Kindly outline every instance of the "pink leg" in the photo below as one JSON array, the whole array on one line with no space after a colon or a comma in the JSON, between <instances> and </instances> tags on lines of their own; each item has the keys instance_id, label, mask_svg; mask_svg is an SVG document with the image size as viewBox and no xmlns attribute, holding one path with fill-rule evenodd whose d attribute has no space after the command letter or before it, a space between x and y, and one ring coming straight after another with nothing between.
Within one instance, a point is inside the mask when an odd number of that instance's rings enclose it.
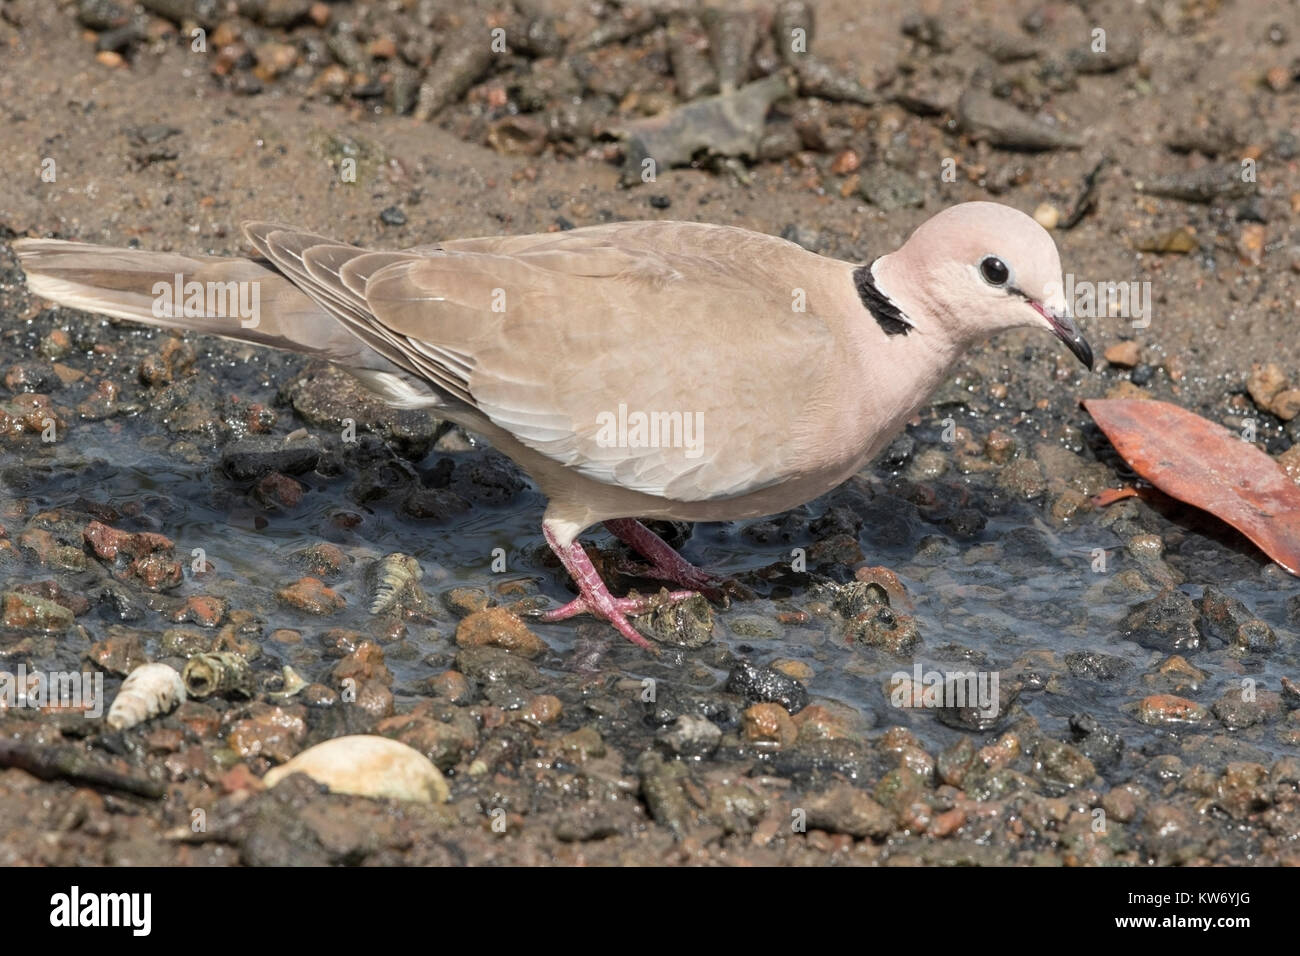
<instances>
[{"instance_id":1,"label":"pink leg","mask_svg":"<svg viewBox=\"0 0 1300 956\"><path fill-rule=\"evenodd\" d=\"M641 613L653 607L662 597L616 599L610 593L579 541L575 540L566 547L560 545L551 529L543 522L543 531L546 541L580 589L579 597L560 608L542 614L541 619L548 622L563 620L585 612L606 619L628 640L644 649L652 649L652 645L627 620L627 614ZM690 592L675 592L668 596L669 600L681 600L692 596Z\"/></svg>"},{"instance_id":2,"label":"pink leg","mask_svg":"<svg viewBox=\"0 0 1300 956\"><path fill-rule=\"evenodd\" d=\"M723 593L719 587L722 579L691 564L638 519L615 519L604 522L605 527L613 534L651 562L649 577L670 582L699 591L712 600L719 601L723 599Z\"/></svg>"}]
</instances>

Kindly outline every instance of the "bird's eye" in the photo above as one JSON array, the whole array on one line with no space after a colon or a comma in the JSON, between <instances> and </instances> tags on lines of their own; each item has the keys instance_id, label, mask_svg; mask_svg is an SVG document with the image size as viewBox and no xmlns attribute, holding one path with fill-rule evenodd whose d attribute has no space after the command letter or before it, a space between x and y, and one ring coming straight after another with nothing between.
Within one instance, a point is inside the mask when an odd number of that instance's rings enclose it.
<instances>
[{"instance_id":1,"label":"bird's eye","mask_svg":"<svg viewBox=\"0 0 1300 956\"><path fill-rule=\"evenodd\" d=\"M1005 285L1009 279L1009 269L1002 260L994 256L986 256L979 264L980 273L984 280L990 284L999 287Z\"/></svg>"}]
</instances>

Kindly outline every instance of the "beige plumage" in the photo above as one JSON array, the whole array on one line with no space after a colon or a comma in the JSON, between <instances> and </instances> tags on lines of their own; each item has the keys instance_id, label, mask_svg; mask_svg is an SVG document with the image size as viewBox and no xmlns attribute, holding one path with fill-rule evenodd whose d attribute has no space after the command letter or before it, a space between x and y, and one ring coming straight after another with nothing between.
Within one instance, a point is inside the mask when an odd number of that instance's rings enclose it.
<instances>
[{"instance_id":1,"label":"beige plumage","mask_svg":"<svg viewBox=\"0 0 1300 956\"><path fill-rule=\"evenodd\" d=\"M1030 325L1054 330L1090 366L1092 357L1064 311L1059 260L1052 240L1032 219L1006 206L975 202L952 208L925 223L901 249L864 267L819 256L783 240L725 226L674 222L619 223L551 234L457 240L395 252L374 252L265 222L245 224L245 234L267 263L106 248L46 239L15 242L33 292L67 305L150 324L176 326L315 355L342 365L394 405L426 406L484 436L531 474L549 500L543 532L579 585L580 598L551 615L555 620L588 610L607 618L630 640L645 643L625 618L641 604L610 597L575 538L584 528L601 521L651 559L665 578L694 588L711 582L633 519L731 520L783 511L825 493L859 469L895 435L972 342L1002 329ZM245 328L233 317L155 315L155 286L180 274L188 281L257 283L262 308L256 328ZM611 440L610 422L626 411L672 415L697 428L692 445L669 427L654 444ZM990 281L989 258L1006 267L1006 282Z\"/></svg>"}]
</instances>

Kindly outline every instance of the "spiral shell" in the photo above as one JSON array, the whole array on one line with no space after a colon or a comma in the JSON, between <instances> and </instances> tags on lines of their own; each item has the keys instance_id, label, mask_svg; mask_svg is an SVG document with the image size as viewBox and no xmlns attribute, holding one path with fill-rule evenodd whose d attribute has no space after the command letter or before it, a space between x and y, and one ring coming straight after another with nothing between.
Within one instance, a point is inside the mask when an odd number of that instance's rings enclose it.
<instances>
[{"instance_id":1,"label":"spiral shell","mask_svg":"<svg viewBox=\"0 0 1300 956\"><path fill-rule=\"evenodd\" d=\"M138 667L126 677L118 694L109 708L106 723L112 730L125 730L158 716L169 712L186 699L185 687L180 675L167 664L151 663Z\"/></svg>"},{"instance_id":2,"label":"spiral shell","mask_svg":"<svg viewBox=\"0 0 1300 956\"><path fill-rule=\"evenodd\" d=\"M413 556L401 553L392 553L377 561L368 571L370 594L369 612L374 616L394 609L405 596L417 604L423 603L424 595L417 584L424 573L419 563Z\"/></svg>"}]
</instances>

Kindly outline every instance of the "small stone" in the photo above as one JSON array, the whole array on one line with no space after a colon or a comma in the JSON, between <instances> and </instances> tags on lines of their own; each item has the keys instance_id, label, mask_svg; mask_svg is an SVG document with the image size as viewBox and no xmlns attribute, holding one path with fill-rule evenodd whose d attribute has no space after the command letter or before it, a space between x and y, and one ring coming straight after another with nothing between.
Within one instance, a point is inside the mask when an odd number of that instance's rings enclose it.
<instances>
[{"instance_id":1,"label":"small stone","mask_svg":"<svg viewBox=\"0 0 1300 956\"><path fill-rule=\"evenodd\" d=\"M1267 410L1283 421L1290 421L1300 415L1300 389L1286 388L1276 394L1268 404Z\"/></svg>"},{"instance_id":2,"label":"small stone","mask_svg":"<svg viewBox=\"0 0 1300 956\"><path fill-rule=\"evenodd\" d=\"M1006 432L1000 429L994 429L988 436L985 442L985 454L989 460L996 464L1003 465L1010 461L1015 452L1016 444L1014 438Z\"/></svg>"},{"instance_id":3,"label":"small stone","mask_svg":"<svg viewBox=\"0 0 1300 956\"><path fill-rule=\"evenodd\" d=\"M1047 488L1040 463L1029 458L1021 458L1012 461L997 474L997 485L1019 498L1030 500L1041 496Z\"/></svg>"},{"instance_id":4,"label":"small stone","mask_svg":"<svg viewBox=\"0 0 1300 956\"><path fill-rule=\"evenodd\" d=\"M353 652L338 662L331 671L331 677L338 683L349 680L359 683L373 682L383 685L390 685L393 681L393 675L386 665L384 653L381 647L372 641L362 641Z\"/></svg>"},{"instance_id":5,"label":"small stone","mask_svg":"<svg viewBox=\"0 0 1300 956\"><path fill-rule=\"evenodd\" d=\"M1112 366L1123 368L1132 368L1140 362L1141 356L1141 349L1137 342L1129 340L1119 342L1108 347L1104 353L1105 360Z\"/></svg>"},{"instance_id":6,"label":"small stone","mask_svg":"<svg viewBox=\"0 0 1300 956\"><path fill-rule=\"evenodd\" d=\"M709 755L717 749L721 741L723 730L706 718L687 714L680 714L671 725L661 728L656 734L656 741L669 752L682 757L700 757Z\"/></svg>"},{"instance_id":7,"label":"small stone","mask_svg":"<svg viewBox=\"0 0 1300 956\"><path fill-rule=\"evenodd\" d=\"M85 658L105 672L125 677L132 671L149 662L139 633L119 627L110 627L108 635L105 639L95 643L85 653Z\"/></svg>"},{"instance_id":8,"label":"small stone","mask_svg":"<svg viewBox=\"0 0 1300 956\"><path fill-rule=\"evenodd\" d=\"M560 746L570 757L580 763L584 763L591 759L598 759L606 755L606 746L599 732L593 727L588 725L567 734L560 738Z\"/></svg>"},{"instance_id":9,"label":"small stone","mask_svg":"<svg viewBox=\"0 0 1300 956\"><path fill-rule=\"evenodd\" d=\"M1201 603L1201 614L1202 630L1243 650L1258 651L1268 650L1276 646L1278 639L1267 623L1255 617L1242 602L1225 594L1213 586L1205 586Z\"/></svg>"},{"instance_id":10,"label":"small stone","mask_svg":"<svg viewBox=\"0 0 1300 956\"><path fill-rule=\"evenodd\" d=\"M341 548L334 544L326 542L321 542L307 547L293 553L290 558L295 564L315 577L328 577L339 573L347 563L347 558Z\"/></svg>"},{"instance_id":11,"label":"small stone","mask_svg":"<svg viewBox=\"0 0 1300 956\"><path fill-rule=\"evenodd\" d=\"M1049 739L1039 744L1035 752L1036 772L1046 779L1063 783L1071 787L1082 787L1096 776L1096 770L1093 762L1069 744Z\"/></svg>"},{"instance_id":12,"label":"small stone","mask_svg":"<svg viewBox=\"0 0 1300 956\"><path fill-rule=\"evenodd\" d=\"M74 615L70 610L53 601L32 595L11 591L0 595L2 606L2 621L4 628L22 631L32 631L49 634L63 634L74 624Z\"/></svg>"},{"instance_id":13,"label":"small stone","mask_svg":"<svg viewBox=\"0 0 1300 956\"><path fill-rule=\"evenodd\" d=\"M1131 821L1136 817L1141 805L1144 792L1141 787L1133 784L1126 784L1113 788L1102 797L1102 808L1108 817L1120 823L1126 823Z\"/></svg>"},{"instance_id":14,"label":"small stone","mask_svg":"<svg viewBox=\"0 0 1300 956\"><path fill-rule=\"evenodd\" d=\"M1277 716L1282 710L1282 699L1278 694L1265 690L1255 690L1249 694L1241 687L1227 690L1212 706L1213 713L1228 730L1235 731L1265 722Z\"/></svg>"},{"instance_id":15,"label":"small stone","mask_svg":"<svg viewBox=\"0 0 1300 956\"><path fill-rule=\"evenodd\" d=\"M401 209L395 206L389 206L382 210L379 215L380 220L384 225L396 227L404 226L407 222L407 216Z\"/></svg>"},{"instance_id":16,"label":"small stone","mask_svg":"<svg viewBox=\"0 0 1300 956\"><path fill-rule=\"evenodd\" d=\"M725 687L727 692L737 694L750 701L762 703L771 702L781 704L788 713L797 713L808 704L808 692L800 682L768 666L761 666L742 660L734 666L728 677Z\"/></svg>"},{"instance_id":17,"label":"small stone","mask_svg":"<svg viewBox=\"0 0 1300 956\"><path fill-rule=\"evenodd\" d=\"M265 435L252 435L230 444L223 450L221 464L226 474L235 481L252 481L274 472L286 475L297 475L314 470L321 457L321 443L313 436L287 441L281 438Z\"/></svg>"},{"instance_id":18,"label":"small stone","mask_svg":"<svg viewBox=\"0 0 1300 956\"><path fill-rule=\"evenodd\" d=\"M461 621L457 628L455 640L459 647L477 647L486 646L497 647L533 659L549 649L543 640L531 631L519 617L502 607L493 607L472 613Z\"/></svg>"},{"instance_id":19,"label":"small stone","mask_svg":"<svg viewBox=\"0 0 1300 956\"><path fill-rule=\"evenodd\" d=\"M1197 625L1196 610L1190 598L1177 589L1170 587L1163 590L1153 599L1135 606L1128 616L1121 622L1120 629L1124 637L1150 649L1168 652L1180 652L1199 649L1204 642Z\"/></svg>"},{"instance_id":20,"label":"small stone","mask_svg":"<svg viewBox=\"0 0 1300 956\"><path fill-rule=\"evenodd\" d=\"M788 712L777 703L759 703L747 708L742 716L743 731L745 739L754 742L772 743L782 747L791 745L797 737L798 731Z\"/></svg>"},{"instance_id":21,"label":"small stone","mask_svg":"<svg viewBox=\"0 0 1300 956\"><path fill-rule=\"evenodd\" d=\"M1041 203L1035 210L1033 216L1036 221L1045 229L1049 230L1054 230L1060 222L1060 212L1057 207L1049 203Z\"/></svg>"},{"instance_id":22,"label":"small stone","mask_svg":"<svg viewBox=\"0 0 1300 956\"><path fill-rule=\"evenodd\" d=\"M268 42L258 46L254 52L257 63L254 72L258 79L268 82L292 69L298 63L298 52L296 47L290 44L273 42Z\"/></svg>"},{"instance_id":23,"label":"small stone","mask_svg":"<svg viewBox=\"0 0 1300 956\"><path fill-rule=\"evenodd\" d=\"M778 659L773 661L770 666L781 673L805 684L813 678L814 674L813 669L803 661L791 659Z\"/></svg>"},{"instance_id":24,"label":"small stone","mask_svg":"<svg viewBox=\"0 0 1300 956\"><path fill-rule=\"evenodd\" d=\"M1297 443L1277 457L1277 463L1283 470L1295 483L1300 484L1300 443Z\"/></svg>"},{"instance_id":25,"label":"small stone","mask_svg":"<svg viewBox=\"0 0 1300 956\"><path fill-rule=\"evenodd\" d=\"M1137 719L1150 726L1165 727L1173 727L1194 725L1202 723L1210 717L1208 711L1200 705L1188 699L1168 694L1155 694L1145 698L1138 704Z\"/></svg>"},{"instance_id":26,"label":"small stone","mask_svg":"<svg viewBox=\"0 0 1300 956\"><path fill-rule=\"evenodd\" d=\"M436 697L441 697L455 704L462 704L470 702L473 696L473 692L469 682L463 674L454 670L447 670L429 679L428 684L430 692Z\"/></svg>"},{"instance_id":27,"label":"small stone","mask_svg":"<svg viewBox=\"0 0 1300 956\"><path fill-rule=\"evenodd\" d=\"M823 794L816 795L805 801L806 823L808 827L838 833L844 833L857 838L871 838L880 839L889 835L894 826L894 818L892 814L863 791L846 784L837 784Z\"/></svg>"},{"instance_id":28,"label":"small stone","mask_svg":"<svg viewBox=\"0 0 1300 956\"><path fill-rule=\"evenodd\" d=\"M467 616L482 611L488 607L489 597L487 593L480 588L470 587L456 587L443 593L442 598L445 605L452 611L463 616Z\"/></svg>"},{"instance_id":29,"label":"small stone","mask_svg":"<svg viewBox=\"0 0 1300 956\"><path fill-rule=\"evenodd\" d=\"M552 695L538 695L529 699L518 715L524 720L537 726L549 725L558 721L563 713L563 706L559 698Z\"/></svg>"},{"instance_id":30,"label":"small stone","mask_svg":"<svg viewBox=\"0 0 1300 956\"><path fill-rule=\"evenodd\" d=\"M858 170L861 165L861 155L854 149L845 149L839 153L831 163L831 172L836 175L847 175Z\"/></svg>"},{"instance_id":31,"label":"small stone","mask_svg":"<svg viewBox=\"0 0 1300 956\"><path fill-rule=\"evenodd\" d=\"M302 501L306 489L299 481L282 474L273 472L264 476L257 484L255 494L264 503L290 509L297 507Z\"/></svg>"},{"instance_id":32,"label":"small stone","mask_svg":"<svg viewBox=\"0 0 1300 956\"><path fill-rule=\"evenodd\" d=\"M307 726L301 714L302 707L284 708L262 704L253 704L253 716L237 722L232 726L226 736L227 742L240 756L247 758L263 756L276 763L282 763L293 757L307 733Z\"/></svg>"},{"instance_id":33,"label":"small stone","mask_svg":"<svg viewBox=\"0 0 1300 956\"><path fill-rule=\"evenodd\" d=\"M637 616L635 620L639 630L658 643L680 648L693 649L701 647L712 641L714 624L712 608L707 599L698 594L681 601L661 601L647 614Z\"/></svg>"},{"instance_id":34,"label":"small stone","mask_svg":"<svg viewBox=\"0 0 1300 956\"><path fill-rule=\"evenodd\" d=\"M347 604L344 599L318 579L313 577L305 577L276 592L276 597L285 604L307 613L319 616L327 616L340 610Z\"/></svg>"},{"instance_id":35,"label":"small stone","mask_svg":"<svg viewBox=\"0 0 1300 956\"><path fill-rule=\"evenodd\" d=\"M1273 398L1287 386L1287 377L1277 363L1255 364L1246 380L1246 388L1255 404L1262 409L1267 409Z\"/></svg>"},{"instance_id":36,"label":"small stone","mask_svg":"<svg viewBox=\"0 0 1300 956\"><path fill-rule=\"evenodd\" d=\"M850 620L846 632L847 639L872 647L878 647L900 656L910 654L922 641L919 629L913 617L897 613L887 605L878 605Z\"/></svg>"}]
</instances>

